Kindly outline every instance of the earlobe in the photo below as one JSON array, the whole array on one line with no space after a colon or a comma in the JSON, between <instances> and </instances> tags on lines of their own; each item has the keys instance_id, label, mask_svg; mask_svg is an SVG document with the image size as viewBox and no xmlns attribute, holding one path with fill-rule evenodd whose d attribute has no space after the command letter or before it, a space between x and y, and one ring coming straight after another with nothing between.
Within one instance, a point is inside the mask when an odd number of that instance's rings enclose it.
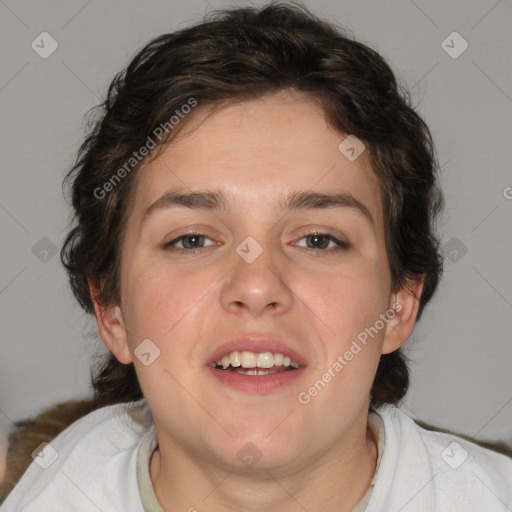
<instances>
[{"instance_id":1,"label":"earlobe","mask_svg":"<svg viewBox=\"0 0 512 512\"><path fill-rule=\"evenodd\" d=\"M128 364L133 361L129 349L126 330L125 323L121 308L117 305L104 305L98 300L99 291L96 285L89 283L91 294L93 300L98 329L101 337L106 346L119 361L124 364Z\"/></svg>"},{"instance_id":2,"label":"earlobe","mask_svg":"<svg viewBox=\"0 0 512 512\"><path fill-rule=\"evenodd\" d=\"M420 278L413 281L408 281L410 290L406 287L401 288L398 292L393 293L390 303L390 307L395 311L395 315L388 321L382 349L383 354L391 353L401 347L407 340L413 331L419 307L419 299L422 293L424 281L424 275Z\"/></svg>"}]
</instances>

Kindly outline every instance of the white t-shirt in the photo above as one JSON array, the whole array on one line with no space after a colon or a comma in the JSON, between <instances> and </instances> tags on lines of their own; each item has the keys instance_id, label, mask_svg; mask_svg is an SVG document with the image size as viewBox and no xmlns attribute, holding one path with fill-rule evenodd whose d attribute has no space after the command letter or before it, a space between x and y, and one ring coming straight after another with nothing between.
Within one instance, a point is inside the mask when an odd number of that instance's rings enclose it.
<instances>
[{"instance_id":1,"label":"white t-shirt","mask_svg":"<svg viewBox=\"0 0 512 512\"><path fill-rule=\"evenodd\" d=\"M149 473L149 461L157 443L154 426L144 428L132 421L122 403L96 410L74 423L48 444L30 466L0 508L0 512L73 512L109 512L119 511L142 512L162 512L153 490ZM370 415L370 424L379 434L377 469L369 489L354 511L361 512L432 512L512 512L512 459L481 447L452 435L428 431L420 427L399 409L392 406L385 406Z\"/></svg>"}]
</instances>

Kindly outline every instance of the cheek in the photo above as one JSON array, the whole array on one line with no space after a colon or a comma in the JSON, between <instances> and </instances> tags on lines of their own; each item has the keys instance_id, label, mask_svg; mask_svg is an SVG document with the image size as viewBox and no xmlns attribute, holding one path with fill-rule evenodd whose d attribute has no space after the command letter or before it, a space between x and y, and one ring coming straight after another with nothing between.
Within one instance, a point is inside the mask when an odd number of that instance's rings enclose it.
<instances>
[{"instance_id":1,"label":"cheek","mask_svg":"<svg viewBox=\"0 0 512 512\"><path fill-rule=\"evenodd\" d=\"M300 296L305 302L312 313L309 317L316 323L316 331L325 351L311 369L311 378L302 392L301 399L306 398L320 408L330 404L337 404L336 410L331 409L330 424L337 424L352 407L357 407L359 398L369 394L380 356L382 342L385 332L385 326L379 318L387 310L389 293L386 274L382 275L378 265L363 264L360 260L327 275L302 275Z\"/></svg>"},{"instance_id":2,"label":"cheek","mask_svg":"<svg viewBox=\"0 0 512 512\"><path fill-rule=\"evenodd\" d=\"M159 265L149 265L142 271L133 273L126 280L127 285L124 290L124 302L127 328L131 337L154 339L156 343L164 338L174 327L200 300L206 286L204 275L200 280L197 273L189 275L165 264Z\"/></svg>"},{"instance_id":3,"label":"cheek","mask_svg":"<svg viewBox=\"0 0 512 512\"><path fill-rule=\"evenodd\" d=\"M304 273L296 279L301 281L296 286L302 290L297 295L304 301L319 320L325 324L325 328L335 339L337 344L341 347L351 340L367 327L372 326L386 308L389 294L387 283L378 267L364 264L359 261L325 273Z\"/></svg>"}]
</instances>

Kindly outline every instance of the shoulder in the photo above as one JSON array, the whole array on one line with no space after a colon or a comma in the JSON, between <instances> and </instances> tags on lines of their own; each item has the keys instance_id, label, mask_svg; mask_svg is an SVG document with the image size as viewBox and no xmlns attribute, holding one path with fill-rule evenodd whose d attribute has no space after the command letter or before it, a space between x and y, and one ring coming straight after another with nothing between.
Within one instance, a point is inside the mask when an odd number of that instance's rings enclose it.
<instances>
[{"instance_id":1,"label":"shoulder","mask_svg":"<svg viewBox=\"0 0 512 512\"><path fill-rule=\"evenodd\" d=\"M128 404L118 404L95 410L72 424L49 443L44 443L41 450L5 501L0 510L7 512L22 510L29 512L39 510L85 510L104 511L124 509L142 510L136 479L136 457L138 448L148 430L132 421L127 409Z\"/></svg>"},{"instance_id":2,"label":"shoulder","mask_svg":"<svg viewBox=\"0 0 512 512\"><path fill-rule=\"evenodd\" d=\"M385 445L374 491L380 505L404 507L404 511L410 511L434 509L466 512L486 510L486 512L501 511L512 505L512 459L454 435L425 429L415 423L413 419L396 407L386 406L376 411L383 418L385 433Z\"/></svg>"}]
</instances>

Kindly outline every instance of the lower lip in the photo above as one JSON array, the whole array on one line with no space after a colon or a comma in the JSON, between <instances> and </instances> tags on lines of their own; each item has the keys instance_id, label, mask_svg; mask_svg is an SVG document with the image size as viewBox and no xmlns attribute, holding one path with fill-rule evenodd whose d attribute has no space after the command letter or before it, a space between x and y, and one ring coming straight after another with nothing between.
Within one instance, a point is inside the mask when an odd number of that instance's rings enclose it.
<instances>
[{"instance_id":1,"label":"lower lip","mask_svg":"<svg viewBox=\"0 0 512 512\"><path fill-rule=\"evenodd\" d=\"M263 375L245 375L229 371L216 369L210 366L206 366L209 372L224 385L230 388L249 393L264 393L271 392L289 385L301 376L305 368L301 367L297 369L279 372Z\"/></svg>"}]
</instances>

